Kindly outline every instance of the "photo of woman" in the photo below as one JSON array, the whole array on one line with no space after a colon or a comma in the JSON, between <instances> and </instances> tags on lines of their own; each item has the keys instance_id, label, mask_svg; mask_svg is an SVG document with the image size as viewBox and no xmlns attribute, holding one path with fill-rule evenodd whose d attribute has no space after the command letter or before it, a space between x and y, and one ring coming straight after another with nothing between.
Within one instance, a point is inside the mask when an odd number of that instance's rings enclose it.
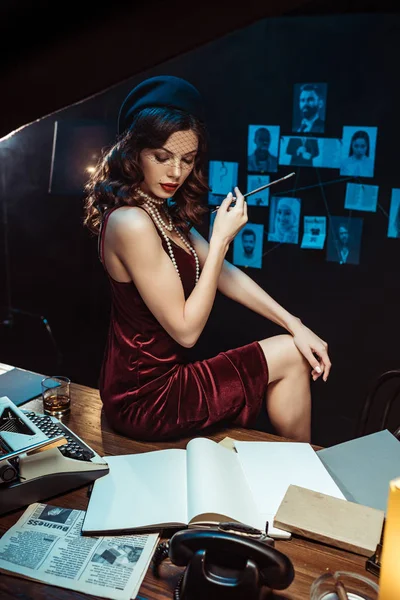
<instances>
[{"instance_id":1,"label":"photo of woman","mask_svg":"<svg viewBox=\"0 0 400 600\"><path fill-rule=\"evenodd\" d=\"M298 242L300 214L301 201L297 198L287 197L273 197L271 200L271 207L268 238L268 241L297 244Z\"/></svg>"},{"instance_id":2,"label":"photo of woman","mask_svg":"<svg viewBox=\"0 0 400 600\"><path fill-rule=\"evenodd\" d=\"M344 175L364 177L373 177L374 173L374 163L377 129L376 127L373 127L361 129L353 127L343 127L342 150L342 160L340 174Z\"/></svg>"}]
</instances>

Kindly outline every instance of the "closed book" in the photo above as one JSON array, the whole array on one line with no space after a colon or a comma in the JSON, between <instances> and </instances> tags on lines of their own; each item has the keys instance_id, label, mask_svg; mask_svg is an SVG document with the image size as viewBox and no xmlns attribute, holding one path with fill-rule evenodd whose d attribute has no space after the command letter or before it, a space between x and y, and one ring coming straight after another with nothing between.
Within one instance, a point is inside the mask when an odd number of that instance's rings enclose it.
<instances>
[{"instance_id":1,"label":"closed book","mask_svg":"<svg viewBox=\"0 0 400 600\"><path fill-rule=\"evenodd\" d=\"M321 542L368 557L372 556L380 540L384 521L384 512L352 502L309 490L298 486L290 485L275 516L274 525L294 534Z\"/></svg>"}]
</instances>

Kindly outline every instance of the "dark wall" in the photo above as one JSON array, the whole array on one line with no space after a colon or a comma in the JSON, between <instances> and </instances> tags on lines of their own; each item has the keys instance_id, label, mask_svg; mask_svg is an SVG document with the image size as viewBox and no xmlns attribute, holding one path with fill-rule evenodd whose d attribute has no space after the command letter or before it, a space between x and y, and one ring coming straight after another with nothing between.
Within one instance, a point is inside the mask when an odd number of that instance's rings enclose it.
<instances>
[{"instance_id":1,"label":"dark wall","mask_svg":"<svg viewBox=\"0 0 400 600\"><path fill-rule=\"evenodd\" d=\"M384 6L389 0L339 0L277 0L266 3L259 0L248 0L245 7L230 0L203 0L189 5L187 0L153 0L149 2L130 0L116 0L104 3L93 0L70 0L56 4L48 0L21 0L0 2L0 75L2 83L0 122L0 137L17 128L115 85L138 73L237 29L251 24L261 18L284 15L300 9L327 12L385 10Z\"/></svg>"},{"instance_id":2,"label":"dark wall","mask_svg":"<svg viewBox=\"0 0 400 600\"><path fill-rule=\"evenodd\" d=\"M393 15L357 15L340 17L306 17L264 20L154 68L99 95L31 125L2 143L3 189L7 206L12 300L13 307L47 316L64 361L57 366L51 339L38 318L16 314L14 325L4 330L0 360L47 373L58 368L78 382L96 386L108 320L108 284L96 257L96 243L82 227L82 197L48 194L54 124L55 120L91 118L115 122L119 105L131 87L147 76L165 73L185 77L200 89L206 101L211 141L210 159L239 161L239 186L246 189L247 124L260 123L281 125L281 135L291 134L293 84L306 81L328 82L326 137L341 137L343 125L378 126L378 136L374 178L365 182L379 185L379 210L375 213L352 213L364 219L360 266L326 262L325 251L305 251L294 245L275 245L264 240L263 270L247 269L248 273L281 304L329 342L333 368L328 384L318 381L313 386L314 442L328 444L351 438L367 389L381 371L400 366L397 339L400 334L398 314L399 290L398 277L399 241L386 238L391 188L400 186L397 162L397 120L400 92L395 76L399 49L400 18ZM275 325L219 296L203 335L192 352L194 358L204 358L225 349L281 332ZM338 170L301 168L298 172L297 187L306 189L295 194L302 199L302 215L326 215L325 200L332 215L344 215L345 182L318 186L340 177ZM268 209L249 207L250 221L267 225ZM277 176L289 173L290 167L280 167ZM6 303L6 290L2 290L0 304ZM1 259L2 275L6 265L3 252ZM207 221L200 230L207 236ZM292 189L289 181L280 191Z\"/></svg>"}]
</instances>

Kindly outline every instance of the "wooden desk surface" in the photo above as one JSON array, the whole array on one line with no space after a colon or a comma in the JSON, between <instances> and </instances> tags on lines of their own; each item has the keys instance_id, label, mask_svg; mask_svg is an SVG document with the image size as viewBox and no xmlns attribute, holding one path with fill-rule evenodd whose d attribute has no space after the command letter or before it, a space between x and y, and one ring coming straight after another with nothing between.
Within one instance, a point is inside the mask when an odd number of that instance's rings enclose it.
<instances>
[{"instance_id":1,"label":"wooden desk surface","mask_svg":"<svg viewBox=\"0 0 400 600\"><path fill-rule=\"evenodd\" d=\"M64 423L102 456L135 453L174 447L185 448L190 438L180 439L179 441L158 443L133 441L117 434L110 429L102 414L100 397L97 390L73 383L71 387L72 409L70 415L62 418ZM329 571L334 572L340 570L355 572L377 581L376 577L365 571L365 557L293 536L291 540L276 540L276 548L288 555L292 561L295 569L295 579L289 588L273 595L278 600L308 600L312 582L319 576ZM22 600L85 600L94 597L76 592L1 574L0 581L0 599L7 600L18 598ZM166 561L161 567L162 579L155 579L149 570L139 591L138 600L171 600L174 587L182 570ZM261 441L278 441L284 439L258 431L235 428L226 428L208 436L217 442L228 436L238 440ZM58 498L47 501L62 507L86 510L88 504L87 487L58 496ZM0 518L0 532L3 533L16 522L24 510L19 510ZM42 400L33 400L20 408L42 412Z\"/></svg>"}]
</instances>

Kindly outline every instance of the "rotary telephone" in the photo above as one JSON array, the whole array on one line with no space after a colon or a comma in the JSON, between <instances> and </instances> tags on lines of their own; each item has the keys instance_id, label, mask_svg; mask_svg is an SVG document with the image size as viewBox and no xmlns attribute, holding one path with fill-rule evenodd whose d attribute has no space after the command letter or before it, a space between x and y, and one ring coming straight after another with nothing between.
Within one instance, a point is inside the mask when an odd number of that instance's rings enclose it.
<instances>
[{"instance_id":1,"label":"rotary telephone","mask_svg":"<svg viewBox=\"0 0 400 600\"><path fill-rule=\"evenodd\" d=\"M294 579L294 568L289 558L274 547L274 541L261 532L237 523L223 523L216 529L187 529L175 533L170 540L159 545L153 559L153 572L159 577L159 566L162 560L169 558L174 565L186 567L174 592L174 600L183 600L260 600L273 589L281 590L287 588Z\"/></svg>"}]
</instances>

